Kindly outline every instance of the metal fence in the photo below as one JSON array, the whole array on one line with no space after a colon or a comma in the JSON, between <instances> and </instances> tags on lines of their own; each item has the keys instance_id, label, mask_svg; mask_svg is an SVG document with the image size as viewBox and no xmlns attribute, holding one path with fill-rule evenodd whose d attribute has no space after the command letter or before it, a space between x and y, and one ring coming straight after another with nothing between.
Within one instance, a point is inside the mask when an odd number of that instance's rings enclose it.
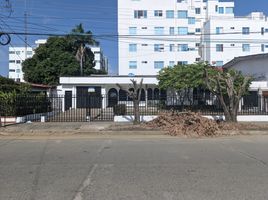
<instances>
[{"instance_id":1,"label":"metal fence","mask_svg":"<svg viewBox=\"0 0 268 200\"><path fill-rule=\"evenodd\" d=\"M11 99L6 99L0 98L0 120L1 126L18 122L33 121L41 121L42 118L51 122L76 122L99 121L113 121L115 116L125 116L134 115L134 107L132 99L126 96L106 95L97 96L88 94L76 96L69 95L61 96L52 96L50 97L34 95L22 96L17 96ZM172 95L142 96L139 106L140 115L157 115L162 112L172 110L180 112L181 111L186 111L199 112L205 115L223 115L223 110L219 101L215 95L204 93L196 95ZM239 115L268 115L268 98L253 94L242 97L239 107Z\"/></svg>"}]
</instances>

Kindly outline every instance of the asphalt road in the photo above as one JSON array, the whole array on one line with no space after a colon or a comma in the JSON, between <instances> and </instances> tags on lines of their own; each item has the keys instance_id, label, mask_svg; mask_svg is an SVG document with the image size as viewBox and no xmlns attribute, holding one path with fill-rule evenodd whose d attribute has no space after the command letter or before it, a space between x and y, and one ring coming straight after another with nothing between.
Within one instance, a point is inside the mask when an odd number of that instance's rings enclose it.
<instances>
[{"instance_id":1,"label":"asphalt road","mask_svg":"<svg viewBox=\"0 0 268 200\"><path fill-rule=\"evenodd\" d=\"M268 199L268 136L251 136L249 137L238 137L215 139L181 139L177 138L163 139L152 138L140 139L122 138L100 139L60 139L4 140L0 139L0 200L148 200L215 200L219 199L226 200L251 200Z\"/></svg>"}]
</instances>

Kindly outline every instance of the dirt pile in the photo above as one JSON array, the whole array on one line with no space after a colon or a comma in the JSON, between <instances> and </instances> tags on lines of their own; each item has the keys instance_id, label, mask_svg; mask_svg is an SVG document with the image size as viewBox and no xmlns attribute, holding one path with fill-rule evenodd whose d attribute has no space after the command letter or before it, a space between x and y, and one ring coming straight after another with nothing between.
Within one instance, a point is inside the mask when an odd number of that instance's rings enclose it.
<instances>
[{"instance_id":1,"label":"dirt pile","mask_svg":"<svg viewBox=\"0 0 268 200\"><path fill-rule=\"evenodd\" d=\"M157 118L145 124L145 125L150 127L153 128L158 128L162 130L168 131L169 134L173 136L183 135L192 137L211 136L215 136L220 135L220 126L216 121L208 119L204 117L200 114L199 113L185 112L181 113L173 112L166 112L168 113L163 113Z\"/></svg>"}]
</instances>

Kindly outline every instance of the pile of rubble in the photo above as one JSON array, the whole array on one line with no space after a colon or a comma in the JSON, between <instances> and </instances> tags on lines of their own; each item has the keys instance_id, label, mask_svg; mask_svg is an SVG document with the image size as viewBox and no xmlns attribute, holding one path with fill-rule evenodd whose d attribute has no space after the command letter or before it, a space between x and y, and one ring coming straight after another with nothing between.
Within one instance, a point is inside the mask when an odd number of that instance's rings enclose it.
<instances>
[{"instance_id":1,"label":"pile of rubble","mask_svg":"<svg viewBox=\"0 0 268 200\"><path fill-rule=\"evenodd\" d=\"M212 136L216 136L222 134L220 133L221 125L216 122L216 121L208 119L204 117L200 114L199 113L185 112L180 113L174 112L165 112L167 113L162 113L159 117L145 124L147 126L152 128L156 128L167 131L170 135L174 136L183 135L193 137Z\"/></svg>"}]
</instances>

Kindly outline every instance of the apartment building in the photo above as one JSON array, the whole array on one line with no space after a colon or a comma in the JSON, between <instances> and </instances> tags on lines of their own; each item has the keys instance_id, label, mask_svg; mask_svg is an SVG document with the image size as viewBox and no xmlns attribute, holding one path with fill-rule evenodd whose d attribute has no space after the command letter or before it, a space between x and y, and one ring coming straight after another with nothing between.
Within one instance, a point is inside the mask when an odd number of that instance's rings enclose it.
<instances>
[{"instance_id":1,"label":"apartment building","mask_svg":"<svg viewBox=\"0 0 268 200\"><path fill-rule=\"evenodd\" d=\"M209 17L209 20L205 22L203 30L204 32L203 36L201 40L202 47L201 54L203 60L208 61L213 65L220 66L230 61L235 57L247 56L250 55L268 53L268 24L267 17L261 12L254 12L244 17L219 17L213 16Z\"/></svg>"},{"instance_id":2,"label":"apartment building","mask_svg":"<svg viewBox=\"0 0 268 200\"><path fill-rule=\"evenodd\" d=\"M94 54L95 68L96 70L100 70L108 72L108 60L106 56L105 57L102 51L100 46L91 46L90 48L93 54Z\"/></svg>"},{"instance_id":3,"label":"apartment building","mask_svg":"<svg viewBox=\"0 0 268 200\"><path fill-rule=\"evenodd\" d=\"M15 47L13 46L9 47L9 78L10 78L18 82L24 82L24 75L22 69L22 63L25 59L30 58L34 55L34 50L42 44L46 43L46 39L40 39L35 41L35 45L32 49L32 47L27 47L27 51L25 47ZM97 46L92 46L90 48L94 55L95 67L95 69L99 70L108 71L108 60L104 55L101 49L101 47Z\"/></svg>"},{"instance_id":4,"label":"apartment building","mask_svg":"<svg viewBox=\"0 0 268 200\"><path fill-rule=\"evenodd\" d=\"M24 48L26 47L18 47L10 46L9 49L9 78L10 78L18 82L24 82L24 75L22 69L22 62L28 58L31 58L34 54L34 49L38 47L40 45L46 43L46 40L44 39L40 39L35 41L35 46L34 48L30 47Z\"/></svg>"},{"instance_id":5,"label":"apartment building","mask_svg":"<svg viewBox=\"0 0 268 200\"><path fill-rule=\"evenodd\" d=\"M243 17L236 17L234 14L235 7L234 2L222 2L218 0L169 0L164 2L160 0L148 1L150 0L118 0L118 20L119 46L119 75L156 75L158 71L164 67L171 66L178 63L183 64L188 64L200 61L207 61L211 64L217 66L221 66L236 57L254 54L264 53L268 51L268 25L267 18L262 12L254 12L247 16Z\"/></svg>"}]
</instances>

